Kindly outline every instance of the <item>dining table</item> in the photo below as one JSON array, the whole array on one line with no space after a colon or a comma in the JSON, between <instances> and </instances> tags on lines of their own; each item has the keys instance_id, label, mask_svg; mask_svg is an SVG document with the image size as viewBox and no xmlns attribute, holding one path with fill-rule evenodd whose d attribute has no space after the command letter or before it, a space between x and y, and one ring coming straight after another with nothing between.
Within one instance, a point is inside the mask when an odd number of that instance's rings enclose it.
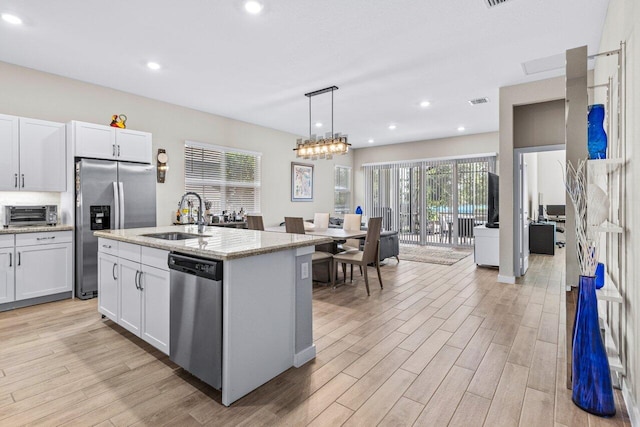
<instances>
[{"instance_id":1,"label":"dining table","mask_svg":"<svg viewBox=\"0 0 640 427\"><path fill-rule=\"evenodd\" d=\"M366 237L367 230L347 230L340 228L328 228L318 229L312 228L310 229L305 229L305 234L331 238L336 241L351 239L357 239ZM286 226L276 226L274 227L266 227L264 231L277 232L286 232Z\"/></svg>"}]
</instances>

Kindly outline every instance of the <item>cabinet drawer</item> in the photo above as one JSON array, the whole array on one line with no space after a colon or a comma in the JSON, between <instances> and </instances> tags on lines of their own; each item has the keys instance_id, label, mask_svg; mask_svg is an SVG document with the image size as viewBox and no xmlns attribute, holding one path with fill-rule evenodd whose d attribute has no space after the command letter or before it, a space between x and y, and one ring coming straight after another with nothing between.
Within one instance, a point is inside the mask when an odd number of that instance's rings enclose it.
<instances>
[{"instance_id":1,"label":"cabinet drawer","mask_svg":"<svg viewBox=\"0 0 640 427\"><path fill-rule=\"evenodd\" d=\"M116 256L118 255L118 241L102 238L98 238L98 251L102 253L110 254Z\"/></svg>"},{"instance_id":2,"label":"cabinet drawer","mask_svg":"<svg viewBox=\"0 0 640 427\"><path fill-rule=\"evenodd\" d=\"M25 246L60 243L72 243L72 231L56 231L54 232L49 232L29 233L17 234L15 243L16 247Z\"/></svg>"},{"instance_id":3,"label":"cabinet drawer","mask_svg":"<svg viewBox=\"0 0 640 427\"><path fill-rule=\"evenodd\" d=\"M118 242L118 257L126 259L135 262L140 263L141 259L141 246L133 244L122 242Z\"/></svg>"},{"instance_id":4,"label":"cabinet drawer","mask_svg":"<svg viewBox=\"0 0 640 427\"><path fill-rule=\"evenodd\" d=\"M142 246L141 263L145 265L168 271L168 257L169 251L153 248Z\"/></svg>"},{"instance_id":5,"label":"cabinet drawer","mask_svg":"<svg viewBox=\"0 0 640 427\"><path fill-rule=\"evenodd\" d=\"M0 248L2 248L13 247L15 243L15 235L13 234L4 234L0 235Z\"/></svg>"}]
</instances>

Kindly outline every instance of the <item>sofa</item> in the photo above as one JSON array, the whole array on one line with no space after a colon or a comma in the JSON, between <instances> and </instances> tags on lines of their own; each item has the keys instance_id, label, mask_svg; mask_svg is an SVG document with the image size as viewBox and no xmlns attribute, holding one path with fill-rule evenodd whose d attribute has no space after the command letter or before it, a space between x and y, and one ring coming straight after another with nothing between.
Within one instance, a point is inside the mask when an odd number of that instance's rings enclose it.
<instances>
[{"instance_id":1,"label":"sofa","mask_svg":"<svg viewBox=\"0 0 640 427\"><path fill-rule=\"evenodd\" d=\"M380 237L380 261L394 256L399 263L399 242L398 231L382 231Z\"/></svg>"}]
</instances>

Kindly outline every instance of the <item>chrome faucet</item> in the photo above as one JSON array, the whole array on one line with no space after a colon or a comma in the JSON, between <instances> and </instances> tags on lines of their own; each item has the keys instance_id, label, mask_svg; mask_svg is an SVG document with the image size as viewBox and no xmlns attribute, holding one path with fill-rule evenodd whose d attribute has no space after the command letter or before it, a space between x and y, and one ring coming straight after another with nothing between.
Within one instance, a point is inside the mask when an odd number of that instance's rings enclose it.
<instances>
[{"instance_id":1,"label":"chrome faucet","mask_svg":"<svg viewBox=\"0 0 640 427\"><path fill-rule=\"evenodd\" d=\"M180 204L180 208L181 210L187 196L193 195L198 198L199 203L198 218L196 222L198 226L198 233L203 235L204 231L205 223L203 213L203 202L201 196L194 192L186 192L182 197Z\"/></svg>"}]
</instances>

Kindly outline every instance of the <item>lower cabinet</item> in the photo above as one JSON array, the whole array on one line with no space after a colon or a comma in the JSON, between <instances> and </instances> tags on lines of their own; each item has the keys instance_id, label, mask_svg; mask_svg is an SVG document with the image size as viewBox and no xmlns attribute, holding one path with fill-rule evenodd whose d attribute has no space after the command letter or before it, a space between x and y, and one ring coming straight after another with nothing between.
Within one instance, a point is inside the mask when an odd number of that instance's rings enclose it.
<instances>
[{"instance_id":1,"label":"lower cabinet","mask_svg":"<svg viewBox=\"0 0 640 427\"><path fill-rule=\"evenodd\" d=\"M9 248L4 248L0 249L0 304L15 301L15 285L14 250L13 245Z\"/></svg>"},{"instance_id":2,"label":"lower cabinet","mask_svg":"<svg viewBox=\"0 0 640 427\"><path fill-rule=\"evenodd\" d=\"M7 234L0 236L0 304L59 294L72 291L73 285L72 258L72 231L56 231L15 234Z\"/></svg>"},{"instance_id":3,"label":"lower cabinet","mask_svg":"<svg viewBox=\"0 0 640 427\"><path fill-rule=\"evenodd\" d=\"M44 296L72 290L71 253L71 243L62 243L58 244L45 244L33 246L16 246L15 292L16 291L15 299L20 300Z\"/></svg>"},{"instance_id":4,"label":"lower cabinet","mask_svg":"<svg viewBox=\"0 0 640 427\"><path fill-rule=\"evenodd\" d=\"M170 293L169 280L170 274L168 268L158 268L157 265L166 265L167 252L153 249L150 256L146 253L148 248L127 244L125 248L118 252L122 255L136 260L128 259L101 252L98 253L99 276L98 301L98 311L134 334L140 337L166 354L169 354L169 301ZM145 254L141 257L142 249L145 249ZM145 261L155 266L144 264Z\"/></svg>"}]
</instances>

